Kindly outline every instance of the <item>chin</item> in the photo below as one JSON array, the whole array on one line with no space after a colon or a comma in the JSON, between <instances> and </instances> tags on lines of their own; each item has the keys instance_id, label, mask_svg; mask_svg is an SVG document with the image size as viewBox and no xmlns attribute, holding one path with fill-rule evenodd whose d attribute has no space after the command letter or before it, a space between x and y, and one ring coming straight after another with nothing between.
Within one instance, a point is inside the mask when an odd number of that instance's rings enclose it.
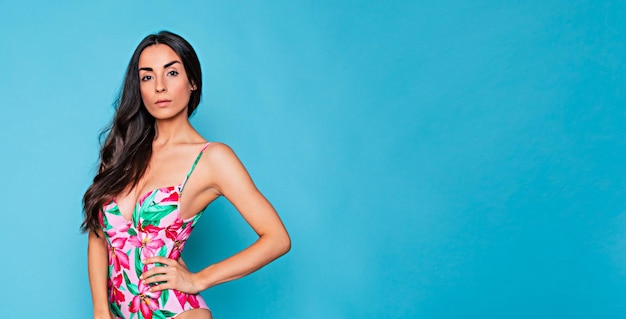
<instances>
[{"instance_id":1,"label":"chin","mask_svg":"<svg viewBox=\"0 0 626 319\"><path fill-rule=\"evenodd\" d=\"M170 120L175 119L179 117L187 117L187 107L182 110L161 109L157 110L148 110L148 111L155 119L156 120Z\"/></svg>"}]
</instances>

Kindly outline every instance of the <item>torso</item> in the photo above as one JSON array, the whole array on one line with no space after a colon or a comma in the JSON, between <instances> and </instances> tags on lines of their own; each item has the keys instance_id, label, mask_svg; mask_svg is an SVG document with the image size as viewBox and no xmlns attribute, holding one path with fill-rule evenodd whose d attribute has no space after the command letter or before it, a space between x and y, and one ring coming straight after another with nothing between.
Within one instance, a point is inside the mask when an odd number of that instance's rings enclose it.
<instances>
[{"instance_id":1,"label":"torso","mask_svg":"<svg viewBox=\"0 0 626 319\"><path fill-rule=\"evenodd\" d=\"M180 154L158 154L151 163L149 172L145 173L146 181L139 184L148 190L126 192L125 196L118 196L102 207L101 222L109 253L109 302L112 312L120 318L147 318L169 318L191 309L209 309L200 295L191 295L172 290L164 290L160 292L152 292L137 278L151 267L141 263L145 258L156 256L178 259L195 224L201 216L212 195L200 186L194 187L194 193L204 194L199 201L188 200L181 204L184 190L186 198L196 198L188 192L188 181L208 143L206 143L198 155L186 178L180 182L165 186L156 184L166 181L171 181L176 172L180 172ZM191 207L181 210L188 202ZM155 184L159 186L148 189ZM179 160L174 160L177 155Z\"/></svg>"}]
</instances>

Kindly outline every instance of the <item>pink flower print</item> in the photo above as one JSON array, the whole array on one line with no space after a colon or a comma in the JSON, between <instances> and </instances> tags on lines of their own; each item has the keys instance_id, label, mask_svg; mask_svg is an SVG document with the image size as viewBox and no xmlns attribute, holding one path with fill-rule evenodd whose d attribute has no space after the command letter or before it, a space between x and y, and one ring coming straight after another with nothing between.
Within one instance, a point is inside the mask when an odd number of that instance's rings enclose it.
<instances>
[{"instance_id":1,"label":"pink flower print","mask_svg":"<svg viewBox=\"0 0 626 319\"><path fill-rule=\"evenodd\" d=\"M190 235L192 231L192 223L190 222L188 223L187 223L182 231L178 234L176 238L176 242L185 242L187 238L189 238Z\"/></svg>"},{"instance_id":2,"label":"pink flower print","mask_svg":"<svg viewBox=\"0 0 626 319\"><path fill-rule=\"evenodd\" d=\"M129 230L132 223L133 222L128 222L121 227L116 229L113 228L109 230L105 231L109 238L112 238L122 232L126 232Z\"/></svg>"},{"instance_id":3,"label":"pink flower print","mask_svg":"<svg viewBox=\"0 0 626 319\"><path fill-rule=\"evenodd\" d=\"M173 189L171 190L173 190L169 195L169 196L165 198L160 202L178 202L179 198L179 196L178 192ZM164 189L167 190L167 189L168 188Z\"/></svg>"},{"instance_id":4,"label":"pink flower print","mask_svg":"<svg viewBox=\"0 0 626 319\"><path fill-rule=\"evenodd\" d=\"M194 309L201 307L198 301L197 296L193 294L189 294L181 292L177 291L179 290L174 290L174 293L180 304L183 309L184 309L184 305L188 302Z\"/></svg>"},{"instance_id":5,"label":"pink flower print","mask_svg":"<svg viewBox=\"0 0 626 319\"><path fill-rule=\"evenodd\" d=\"M184 229L177 234L176 233L176 237L174 240L174 246L169 256L168 255L169 258L177 260L179 258L182 251L184 247L186 240L190 235L192 230L192 226L191 223L187 223Z\"/></svg>"},{"instance_id":6,"label":"pink flower print","mask_svg":"<svg viewBox=\"0 0 626 319\"><path fill-rule=\"evenodd\" d=\"M118 290L121 286L122 282L122 276L121 274L115 277L114 277L108 281L108 287L110 294L110 299L109 297L110 302L119 304L120 303L125 301L125 297L122 291Z\"/></svg>"},{"instance_id":7,"label":"pink flower print","mask_svg":"<svg viewBox=\"0 0 626 319\"><path fill-rule=\"evenodd\" d=\"M133 313L138 313L136 312L141 311L143 318L152 319L153 315L153 311L157 310L159 308L158 299L161 295L161 291L155 292L151 292L148 285L146 285L141 281L139 281L138 286L139 294L134 296L130 304L129 310Z\"/></svg>"},{"instance_id":8,"label":"pink flower print","mask_svg":"<svg viewBox=\"0 0 626 319\"><path fill-rule=\"evenodd\" d=\"M151 224L145 225L144 226L140 220L138 223L137 230L140 232L157 233L163 229L159 227Z\"/></svg>"},{"instance_id":9,"label":"pink flower print","mask_svg":"<svg viewBox=\"0 0 626 319\"><path fill-rule=\"evenodd\" d=\"M140 232L136 236L132 236L129 241L132 245L136 247L141 248L141 255L142 259L146 259L155 255L160 248L165 244L163 240L157 238L158 233L148 232Z\"/></svg>"},{"instance_id":10,"label":"pink flower print","mask_svg":"<svg viewBox=\"0 0 626 319\"><path fill-rule=\"evenodd\" d=\"M168 258L176 260L180 257L181 251L181 250L176 247L174 247L170 253L168 257Z\"/></svg>"},{"instance_id":11,"label":"pink flower print","mask_svg":"<svg viewBox=\"0 0 626 319\"><path fill-rule=\"evenodd\" d=\"M157 190L151 191L145 194L141 197L140 197L138 202L139 206L143 206L145 200L150 197L150 196L154 194L154 192L158 191L158 188Z\"/></svg>"},{"instance_id":12,"label":"pink flower print","mask_svg":"<svg viewBox=\"0 0 626 319\"><path fill-rule=\"evenodd\" d=\"M166 237L170 239L175 241L177 237L179 229L181 228L183 223L182 219L178 218L172 224L165 229L165 231Z\"/></svg>"},{"instance_id":13,"label":"pink flower print","mask_svg":"<svg viewBox=\"0 0 626 319\"><path fill-rule=\"evenodd\" d=\"M113 265L115 272L119 272L121 268L129 269L129 258L127 254L121 250L124 246L126 242L126 238L114 238L111 242L108 249L109 255L109 265Z\"/></svg>"},{"instance_id":14,"label":"pink flower print","mask_svg":"<svg viewBox=\"0 0 626 319\"><path fill-rule=\"evenodd\" d=\"M127 232L132 224L132 221L127 221L122 227L118 229L118 232Z\"/></svg>"},{"instance_id":15,"label":"pink flower print","mask_svg":"<svg viewBox=\"0 0 626 319\"><path fill-rule=\"evenodd\" d=\"M151 224L144 226L140 223L138 229L143 232L154 233L158 233L162 228L159 227Z\"/></svg>"}]
</instances>

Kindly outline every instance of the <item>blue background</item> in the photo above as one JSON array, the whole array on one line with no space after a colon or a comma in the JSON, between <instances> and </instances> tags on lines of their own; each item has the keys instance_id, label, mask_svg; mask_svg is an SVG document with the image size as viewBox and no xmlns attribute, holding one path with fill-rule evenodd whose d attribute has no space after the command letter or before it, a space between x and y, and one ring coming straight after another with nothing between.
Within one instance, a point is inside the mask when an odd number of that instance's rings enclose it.
<instances>
[{"instance_id":1,"label":"blue background","mask_svg":"<svg viewBox=\"0 0 626 319\"><path fill-rule=\"evenodd\" d=\"M622 1L444 1L188 1L184 4L162 1L70 2L0 1L0 77L2 157L0 168L3 212L0 216L2 250L0 303L3 317L88 318L92 312L87 275L86 236L77 231L82 220L81 198L96 169L98 146L97 134L112 118L112 105L133 49L145 35L167 28L190 41L200 56L205 78L203 102L191 122L206 138L227 143L237 152L260 188L278 210L293 238L292 252L246 278L209 289L203 293L216 318L613 318L626 316L626 110L626 4ZM225 258L250 244L256 236L225 199L210 205L183 254L192 270Z\"/></svg>"}]
</instances>

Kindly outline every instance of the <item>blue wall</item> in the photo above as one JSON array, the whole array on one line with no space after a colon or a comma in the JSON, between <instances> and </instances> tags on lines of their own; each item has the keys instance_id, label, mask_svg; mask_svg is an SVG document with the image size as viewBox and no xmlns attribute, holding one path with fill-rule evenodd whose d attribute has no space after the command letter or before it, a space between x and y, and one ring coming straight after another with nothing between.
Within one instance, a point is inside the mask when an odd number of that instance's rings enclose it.
<instances>
[{"instance_id":1,"label":"blue wall","mask_svg":"<svg viewBox=\"0 0 626 319\"><path fill-rule=\"evenodd\" d=\"M203 292L216 318L614 318L626 315L626 20L626 4L622 1L445 1L197 1L184 4L145 1L89 2L0 1L0 91L2 154L0 173L3 188L0 238L4 246L0 263L3 285L0 300L2 317L87 318L92 314L86 268L86 236L77 230L82 219L80 200L95 171L98 149L97 134L112 117L112 103L133 49L146 34L167 28L186 37L198 51L204 71L205 96L192 122L206 138L232 145L259 186L277 208L293 238L292 252L251 276ZM225 199L210 205L183 254L193 270L234 254L256 238L253 232Z\"/></svg>"}]
</instances>

